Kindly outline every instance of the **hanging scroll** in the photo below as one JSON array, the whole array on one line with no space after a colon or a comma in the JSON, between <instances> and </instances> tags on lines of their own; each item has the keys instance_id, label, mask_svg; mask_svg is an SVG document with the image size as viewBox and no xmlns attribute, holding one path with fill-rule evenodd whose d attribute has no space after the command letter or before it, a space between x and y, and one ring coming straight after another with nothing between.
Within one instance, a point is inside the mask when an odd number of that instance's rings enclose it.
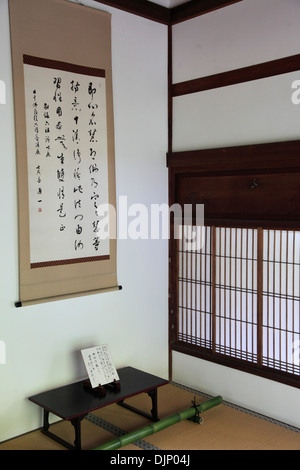
<instances>
[{"instance_id":1,"label":"hanging scroll","mask_svg":"<svg viewBox=\"0 0 300 470\"><path fill-rule=\"evenodd\" d=\"M100 230L103 214L99 207L115 207L114 143L113 132L110 19L109 14L59 0L27 0L10 0L10 13L14 87L19 204L20 305L98 292L105 290L118 289L116 271L116 239L110 235L115 223L115 212L106 214L105 223L108 227L106 232Z\"/></svg>"}]
</instances>

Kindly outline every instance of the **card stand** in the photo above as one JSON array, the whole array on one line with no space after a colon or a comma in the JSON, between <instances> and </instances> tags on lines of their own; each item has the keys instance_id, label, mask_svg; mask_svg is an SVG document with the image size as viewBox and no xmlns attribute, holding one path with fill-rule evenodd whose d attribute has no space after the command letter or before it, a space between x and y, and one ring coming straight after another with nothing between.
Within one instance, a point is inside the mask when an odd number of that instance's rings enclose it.
<instances>
[{"instance_id":1,"label":"card stand","mask_svg":"<svg viewBox=\"0 0 300 470\"><path fill-rule=\"evenodd\" d=\"M106 387L110 388L111 389L115 392L119 392L121 389L121 385L119 380L118 382L115 378L114 381L106 385Z\"/></svg>"},{"instance_id":2,"label":"card stand","mask_svg":"<svg viewBox=\"0 0 300 470\"><path fill-rule=\"evenodd\" d=\"M104 396L106 395L106 391L107 389L111 389L115 392L119 392L121 390L121 386L119 381L114 380L114 381L108 384L103 385L99 384L98 386L93 388L91 385L90 380L86 380L83 385L84 389L97 396Z\"/></svg>"},{"instance_id":3,"label":"card stand","mask_svg":"<svg viewBox=\"0 0 300 470\"><path fill-rule=\"evenodd\" d=\"M90 380L86 380L83 385L84 389L94 395L99 396L104 396L106 395L106 391L105 387L99 384L98 386L93 388L90 382Z\"/></svg>"}]
</instances>

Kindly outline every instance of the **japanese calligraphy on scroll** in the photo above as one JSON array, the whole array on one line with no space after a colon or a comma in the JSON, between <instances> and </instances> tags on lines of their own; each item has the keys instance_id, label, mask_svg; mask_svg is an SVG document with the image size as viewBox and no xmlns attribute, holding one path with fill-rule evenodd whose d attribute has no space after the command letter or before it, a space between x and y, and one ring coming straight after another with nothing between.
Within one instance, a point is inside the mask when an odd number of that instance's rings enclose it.
<instances>
[{"instance_id":1,"label":"japanese calligraphy on scroll","mask_svg":"<svg viewBox=\"0 0 300 470\"><path fill-rule=\"evenodd\" d=\"M30 249L30 266L33 268L77 262L105 259L109 257L109 239L100 239L98 210L99 205L108 203L107 129L106 114L106 93L105 70L86 67L24 55L24 76L26 111L27 152L29 203Z\"/></svg>"}]
</instances>

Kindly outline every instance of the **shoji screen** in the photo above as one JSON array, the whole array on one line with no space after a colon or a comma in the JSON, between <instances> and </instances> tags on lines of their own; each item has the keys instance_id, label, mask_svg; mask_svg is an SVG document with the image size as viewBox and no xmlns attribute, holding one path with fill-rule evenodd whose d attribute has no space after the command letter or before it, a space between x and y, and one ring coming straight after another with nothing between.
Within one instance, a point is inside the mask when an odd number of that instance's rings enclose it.
<instances>
[{"instance_id":1,"label":"shoji screen","mask_svg":"<svg viewBox=\"0 0 300 470\"><path fill-rule=\"evenodd\" d=\"M251 229L243 228L182 226L182 232L178 244L178 340L200 348L218 356L237 359L300 376L299 358L296 354L300 343L299 277L300 261L299 257L300 231Z\"/></svg>"}]
</instances>

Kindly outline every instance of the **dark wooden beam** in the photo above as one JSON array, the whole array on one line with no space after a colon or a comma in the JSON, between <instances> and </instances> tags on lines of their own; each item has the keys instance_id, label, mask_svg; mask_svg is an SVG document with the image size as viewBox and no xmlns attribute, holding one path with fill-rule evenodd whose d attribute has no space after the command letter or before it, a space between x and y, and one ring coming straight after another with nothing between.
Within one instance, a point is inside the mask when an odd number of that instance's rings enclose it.
<instances>
[{"instance_id":1,"label":"dark wooden beam","mask_svg":"<svg viewBox=\"0 0 300 470\"><path fill-rule=\"evenodd\" d=\"M170 11L170 23L175 24L192 18L215 10L221 8L237 3L244 0L191 0L191 1L173 8Z\"/></svg>"},{"instance_id":2,"label":"dark wooden beam","mask_svg":"<svg viewBox=\"0 0 300 470\"><path fill-rule=\"evenodd\" d=\"M153 21L168 25L170 20L170 10L167 8L149 1L147 0L95 0L96 2L108 5L112 7L117 8L130 13L146 18Z\"/></svg>"},{"instance_id":3,"label":"dark wooden beam","mask_svg":"<svg viewBox=\"0 0 300 470\"><path fill-rule=\"evenodd\" d=\"M172 57L173 59L172 52L172 27L170 24L168 27L168 152L172 152L173 132L173 99L172 92L173 74L172 72L173 68Z\"/></svg>"},{"instance_id":4,"label":"dark wooden beam","mask_svg":"<svg viewBox=\"0 0 300 470\"><path fill-rule=\"evenodd\" d=\"M192 0L186 3L170 9L154 3L148 0L95 0L96 2L108 5L139 16L167 25L172 25L209 12L225 7L244 0Z\"/></svg>"},{"instance_id":5,"label":"dark wooden beam","mask_svg":"<svg viewBox=\"0 0 300 470\"><path fill-rule=\"evenodd\" d=\"M182 82L172 85L172 93L173 97L217 88L255 80L292 72L300 70L300 54L283 58L263 63L229 71L217 74Z\"/></svg>"},{"instance_id":6,"label":"dark wooden beam","mask_svg":"<svg viewBox=\"0 0 300 470\"><path fill-rule=\"evenodd\" d=\"M196 167L198 172L236 171L259 170L277 170L285 168L293 169L295 171L300 172L300 140L291 140L293 141L277 142L239 146L209 149L175 152L171 152L167 154L167 167L172 168L185 170L188 168L193 171Z\"/></svg>"}]
</instances>

